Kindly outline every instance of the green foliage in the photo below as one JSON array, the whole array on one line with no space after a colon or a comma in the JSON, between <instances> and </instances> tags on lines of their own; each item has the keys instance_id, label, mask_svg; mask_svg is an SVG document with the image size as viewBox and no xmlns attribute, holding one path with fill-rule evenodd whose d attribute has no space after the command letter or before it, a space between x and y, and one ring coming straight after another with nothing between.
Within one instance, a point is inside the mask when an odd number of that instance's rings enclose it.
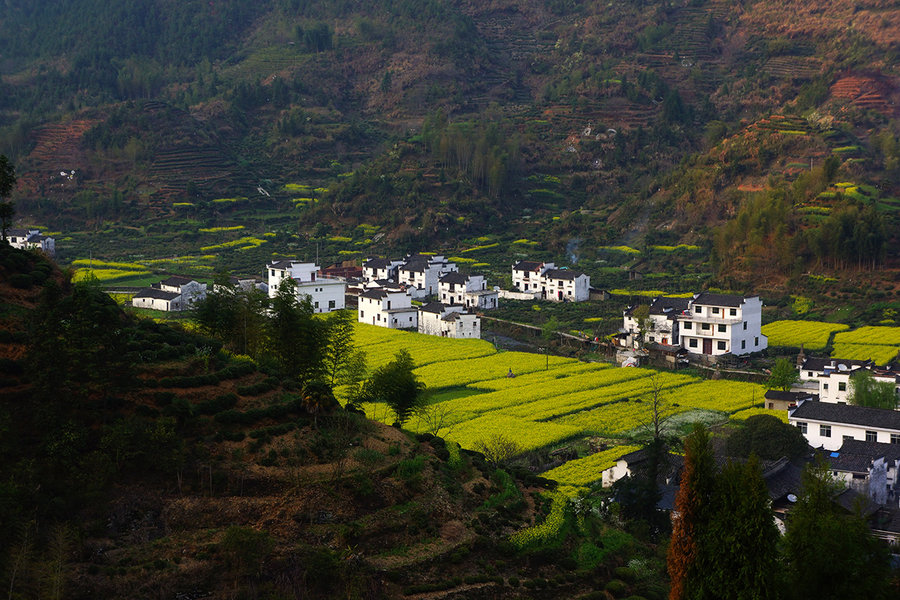
<instances>
[{"instance_id":1,"label":"green foliage","mask_svg":"<svg viewBox=\"0 0 900 600\"><path fill-rule=\"evenodd\" d=\"M891 381L877 381L869 370L861 369L852 374L850 381L851 390L848 399L849 403L854 405L868 407L888 409L897 409L898 399L895 382Z\"/></svg>"},{"instance_id":2,"label":"green foliage","mask_svg":"<svg viewBox=\"0 0 900 600\"><path fill-rule=\"evenodd\" d=\"M775 460L785 457L792 459L805 455L809 450L809 446L805 438L798 428L791 426L774 416L762 414L749 417L743 422L742 426L730 434L726 442L728 455L738 457L748 457L754 455L767 460Z\"/></svg>"},{"instance_id":3,"label":"green foliage","mask_svg":"<svg viewBox=\"0 0 900 600\"><path fill-rule=\"evenodd\" d=\"M365 401L386 403L393 411L400 426L406 422L423 400L426 387L413 372L415 366L412 358L408 351L400 350L395 355L394 360L378 368L364 386L361 399Z\"/></svg>"},{"instance_id":4,"label":"green foliage","mask_svg":"<svg viewBox=\"0 0 900 600\"><path fill-rule=\"evenodd\" d=\"M791 387L799 378L798 372L790 360L782 358L777 359L769 377L767 384L770 388L777 389L784 391L789 391Z\"/></svg>"},{"instance_id":5,"label":"green foliage","mask_svg":"<svg viewBox=\"0 0 900 600\"><path fill-rule=\"evenodd\" d=\"M790 597L797 600L823 600L851 598L870 598L874 600L889 597L889 554L886 545L873 537L861 515L847 512L835 504L834 497L839 490L831 476L827 463L821 457L817 462L808 466L804 471L802 492L788 519L784 547L789 579Z\"/></svg>"},{"instance_id":6,"label":"green foliage","mask_svg":"<svg viewBox=\"0 0 900 600\"><path fill-rule=\"evenodd\" d=\"M261 573L264 562L269 557L274 547L274 541L266 531L259 531L243 526L233 525L226 530L221 543L222 550L231 568L242 575L256 577Z\"/></svg>"}]
</instances>

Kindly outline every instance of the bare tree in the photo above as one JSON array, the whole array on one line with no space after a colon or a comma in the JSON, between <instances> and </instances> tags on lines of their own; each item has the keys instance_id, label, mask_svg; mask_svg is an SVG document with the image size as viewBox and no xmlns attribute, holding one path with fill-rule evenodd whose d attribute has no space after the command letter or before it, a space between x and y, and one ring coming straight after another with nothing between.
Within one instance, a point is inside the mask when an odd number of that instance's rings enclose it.
<instances>
[{"instance_id":1,"label":"bare tree","mask_svg":"<svg viewBox=\"0 0 900 600\"><path fill-rule=\"evenodd\" d=\"M439 436L443 431L443 436L447 436L452 430L453 426L450 422L451 408L449 402L440 402L421 406L415 409L414 413L419 422L419 428L435 436Z\"/></svg>"},{"instance_id":2,"label":"bare tree","mask_svg":"<svg viewBox=\"0 0 900 600\"><path fill-rule=\"evenodd\" d=\"M490 437L478 441L475 445L475 449L483 454L488 462L495 466L498 466L505 463L523 451L521 445L513 439L502 433L494 433Z\"/></svg>"}]
</instances>

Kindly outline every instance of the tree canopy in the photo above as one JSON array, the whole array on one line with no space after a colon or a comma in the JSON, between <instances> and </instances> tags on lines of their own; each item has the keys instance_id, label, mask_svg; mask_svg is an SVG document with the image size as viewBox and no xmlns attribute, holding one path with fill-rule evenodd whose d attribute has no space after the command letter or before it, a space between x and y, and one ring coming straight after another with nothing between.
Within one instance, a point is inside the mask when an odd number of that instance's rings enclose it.
<instances>
[{"instance_id":1,"label":"tree canopy","mask_svg":"<svg viewBox=\"0 0 900 600\"><path fill-rule=\"evenodd\" d=\"M394 360L378 368L366 383L363 393L363 399L367 401L378 401L386 403L395 414L398 423L402 426L423 401L426 387L413 372L415 365L409 351L401 350L395 354Z\"/></svg>"},{"instance_id":2,"label":"tree canopy","mask_svg":"<svg viewBox=\"0 0 900 600\"><path fill-rule=\"evenodd\" d=\"M860 369L850 376L850 393L848 397L849 403L854 405L875 408L896 409L898 402L898 398L895 384L890 381L877 381L871 372L866 369Z\"/></svg>"}]
</instances>

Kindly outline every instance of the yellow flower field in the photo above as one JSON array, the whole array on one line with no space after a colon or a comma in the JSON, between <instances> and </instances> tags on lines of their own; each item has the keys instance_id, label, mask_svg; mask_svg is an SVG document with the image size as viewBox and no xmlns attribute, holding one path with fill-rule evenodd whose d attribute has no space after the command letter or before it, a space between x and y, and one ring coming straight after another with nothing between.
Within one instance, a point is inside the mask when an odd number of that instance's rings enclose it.
<instances>
[{"instance_id":1,"label":"yellow flower field","mask_svg":"<svg viewBox=\"0 0 900 600\"><path fill-rule=\"evenodd\" d=\"M369 368L373 369L391 360L399 349L408 349L418 366L415 372L432 393L431 410L445 415L440 435L469 449L497 434L512 437L523 450L532 450L591 435L600 435L625 440L637 430L645 428L650 420L649 402L658 389L667 415L699 410L726 420L732 415L741 419L761 411L765 387L757 384L725 380L706 380L690 375L633 368L620 368L604 363L585 363L576 360L530 353L498 351L489 342L481 340L454 340L358 324L356 345L367 353ZM553 477L569 486L585 485L599 478L600 466L612 460L611 455L628 453L630 447L620 448L607 455L597 455L568 463L554 471ZM391 423L395 417L387 406L377 403L364 406L369 417ZM415 415L405 426L420 433L430 428ZM510 368L515 376L507 377Z\"/></svg>"},{"instance_id":2,"label":"yellow flower field","mask_svg":"<svg viewBox=\"0 0 900 600\"><path fill-rule=\"evenodd\" d=\"M781 346L798 347L802 345L807 349L822 349L826 347L832 333L847 330L849 326L842 324L809 321L783 320L770 323L762 327L762 333L768 337L768 345L773 346Z\"/></svg>"}]
</instances>

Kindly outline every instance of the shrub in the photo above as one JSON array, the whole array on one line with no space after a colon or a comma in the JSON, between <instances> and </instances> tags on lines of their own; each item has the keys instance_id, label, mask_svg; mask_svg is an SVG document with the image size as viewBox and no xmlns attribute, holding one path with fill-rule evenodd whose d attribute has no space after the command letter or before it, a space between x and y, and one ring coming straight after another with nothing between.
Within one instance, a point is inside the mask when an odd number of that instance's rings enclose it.
<instances>
[{"instance_id":1,"label":"shrub","mask_svg":"<svg viewBox=\"0 0 900 600\"><path fill-rule=\"evenodd\" d=\"M620 580L611 580L606 584L605 589L614 595L618 595L624 593L627 588L626 584Z\"/></svg>"},{"instance_id":2,"label":"shrub","mask_svg":"<svg viewBox=\"0 0 900 600\"><path fill-rule=\"evenodd\" d=\"M405 481L410 481L418 476L424 468L424 456L419 455L412 458L403 460L399 462L396 468L395 473L396 476Z\"/></svg>"},{"instance_id":3,"label":"shrub","mask_svg":"<svg viewBox=\"0 0 900 600\"><path fill-rule=\"evenodd\" d=\"M21 289L27 289L31 287L33 283L33 281L30 275L22 273L17 273L9 276L9 281L10 285L16 288Z\"/></svg>"}]
</instances>

